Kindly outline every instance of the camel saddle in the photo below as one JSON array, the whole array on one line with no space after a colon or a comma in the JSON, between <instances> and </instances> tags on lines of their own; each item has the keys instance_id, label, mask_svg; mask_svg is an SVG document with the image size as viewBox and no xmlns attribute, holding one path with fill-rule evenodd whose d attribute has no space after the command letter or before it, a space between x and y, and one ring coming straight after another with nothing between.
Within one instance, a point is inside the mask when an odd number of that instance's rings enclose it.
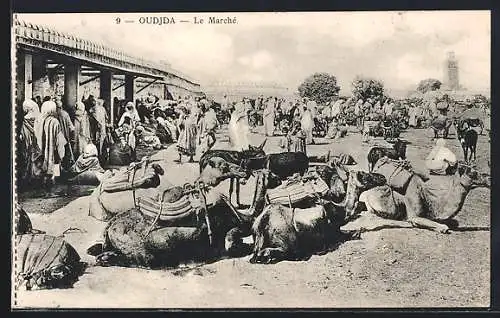
<instances>
[{"instance_id":1,"label":"camel saddle","mask_svg":"<svg viewBox=\"0 0 500 318\"><path fill-rule=\"evenodd\" d=\"M410 163L408 160L397 160L391 159L387 157L384 157L379 159L376 163L372 172L381 174L385 176L387 180L387 184L392 188L399 192L404 193L409 182L414 173L414 172Z\"/></svg>"},{"instance_id":2,"label":"camel saddle","mask_svg":"<svg viewBox=\"0 0 500 318\"><path fill-rule=\"evenodd\" d=\"M137 207L147 219L151 221L156 220L159 226L170 226L177 225L186 220L198 219L198 214L203 208L203 203L198 191L194 191L190 190L181 192L168 202L164 200L166 192L173 190L176 187L172 187L167 189L160 195L148 197L141 197L137 198Z\"/></svg>"},{"instance_id":3,"label":"camel saddle","mask_svg":"<svg viewBox=\"0 0 500 318\"><path fill-rule=\"evenodd\" d=\"M304 177L297 176L293 176L284 181L281 185L273 189L268 189L266 196L268 203L274 203L288 206L292 206L307 199L317 198L319 196L325 195L329 189L328 185L315 173L310 173Z\"/></svg>"},{"instance_id":4,"label":"camel saddle","mask_svg":"<svg viewBox=\"0 0 500 318\"><path fill-rule=\"evenodd\" d=\"M109 178L102 181L101 186L101 191L106 192L117 192L130 190L141 187L145 182L147 180L156 175L155 171L150 164L149 160L146 159L137 163L133 163L128 166L117 171Z\"/></svg>"}]
</instances>

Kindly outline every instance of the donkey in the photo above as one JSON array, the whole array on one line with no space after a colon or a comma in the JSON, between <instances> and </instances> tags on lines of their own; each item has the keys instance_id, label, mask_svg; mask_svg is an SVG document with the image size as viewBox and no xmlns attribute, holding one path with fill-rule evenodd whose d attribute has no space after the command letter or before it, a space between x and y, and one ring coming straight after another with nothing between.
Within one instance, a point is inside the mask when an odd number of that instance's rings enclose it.
<instances>
[{"instance_id":1,"label":"donkey","mask_svg":"<svg viewBox=\"0 0 500 318\"><path fill-rule=\"evenodd\" d=\"M229 163L234 164L241 166L243 161L251 158L265 156L263 149L267 139L265 139L260 145L256 147L250 145L248 150L239 151L227 150L213 149L209 150L202 155L199 161L200 170L200 174L202 174L203 170L207 168L210 158L217 157L221 158ZM240 200L240 177L230 177L229 199L232 200L233 189L236 188L236 202L238 207L241 207ZM246 178L250 177L248 172ZM236 180L236 187L234 184Z\"/></svg>"}]
</instances>

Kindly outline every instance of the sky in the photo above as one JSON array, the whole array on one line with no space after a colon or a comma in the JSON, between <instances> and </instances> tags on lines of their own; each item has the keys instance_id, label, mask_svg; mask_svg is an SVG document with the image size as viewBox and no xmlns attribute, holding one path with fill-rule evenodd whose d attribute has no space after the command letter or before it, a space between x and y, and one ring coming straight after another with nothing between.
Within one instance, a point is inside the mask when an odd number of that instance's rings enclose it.
<instances>
[{"instance_id":1,"label":"sky","mask_svg":"<svg viewBox=\"0 0 500 318\"><path fill-rule=\"evenodd\" d=\"M307 13L208 13L192 14L170 13L138 14L19 14L17 19L46 26L123 50L130 54L149 59L167 61L176 69L199 81L204 86L219 83L256 82L263 85L271 83L295 90L306 77L316 72L326 72L336 76L342 92L350 92L352 80L358 75L374 78L382 81L388 90L403 90L414 89L420 80L427 78L444 79L444 63L447 52L454 51L459 63L461 85L470 90L490 90L490 11L426 11L394 12L329 12ZM221 17L236 17L237 23L227 25L193 24L194 17L203 18L207 22L209 16ZM139 17L161 16L175 19L175 24L161 25L139 24ZM135 23L122 23L131 18ZM123 22L115 24L118 16ZM181 24L180 19L191 22Z\"/></svg>"}]
</instances>

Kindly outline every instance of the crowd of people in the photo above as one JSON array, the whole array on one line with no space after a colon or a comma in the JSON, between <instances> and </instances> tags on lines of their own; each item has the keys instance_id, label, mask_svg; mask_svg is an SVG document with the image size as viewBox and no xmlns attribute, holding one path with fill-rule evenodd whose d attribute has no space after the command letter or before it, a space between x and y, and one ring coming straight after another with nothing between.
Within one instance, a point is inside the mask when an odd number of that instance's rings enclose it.
<instances>
[{"instance_id":1,"label":"crowd of people","mask_svg":"<svg viewBox=\"0 0 500 318\"><path fill-rule=\"evenodd\" d=\"M73 105L63 106L63 96L47 96L42 99L38 97L25 100L22 105L21 122L18 126L18 179L21 186L30 184L36 180L41 181L41 185L48 195L52 195L52 189L59 179L70 179L83 171L92 171L98 174L103 172L108 162L111 144L116 144L130 151L132 160L134 160L137 147L142 145L156 149L161 149L167 145L177 142L180 163L183 156L187 156L191 162L197 150L203 152L211 148L216 142L215 132L219 124L213 105L204 98L188 96L174 100L160 100L156 95L138 99L134 102L114 98L113 103L115 118L112 124L103 100L90 95Z\"/></svg>"},{"instance_id":2,"label":"crowd of people","mask_svg":"<svg viewBox=\"0 0 500 318\"><path fill-rule=\"evenodd\" d=\"M348 124L355 126L362 135L362 142L366 143L369 141L372 125L389 122L389 125L396 125L403 130L407 127L418 128L427 128L431 121L441 117L454 116L462 111L458 105L462 104L463 108L470 110L476 108L485 111L488 107L484 105L475 105L472 101L458 102L452 100L448 95L444 94L440 97L423 100L414 100L408 99L396 100L392 98L383 96L366 98L355 98L335 97L328 104L320 106L314 101L307 98L288 100L284 98L270 97L265 98L261 96L256 99L243 98L236 102L229 102L225 95L220 108L223 113L230 113L229 128L229 139L234 150L248 149L249 143L247 135L253 128L252 122L258 122L251 117L261 114L262 119L263 133L267 136L274 136L278 133L282 136L279 143L282 150L307 153L306 145L315 144L313 132L318 128L318 122L322 121L326 124L324 137L328 139L337 139L346 135ZM458 157L447 147L445 139L438 139L435 146L426 159L427 168L434 174L451 174L456 166Z\"/></svg>"},{"instance_id":3,"label":"crowd of people","mask_svg":"<svg viewBox=\"0 0 500 318\"><path fill-rule=\"evenodd\" d=\"M61 96L47 96L42 99L38 98L25 100L22 105L22 122L18 145L20 161L18 168L21 184L26 184L36 179L40 179L42 187L46 189L49 194L52 187L57 180L66 174L78 170L81 166L81 161L87 161L91 157L97 157L106 137L107 116L103 100L88 99L83 102L78 102L74 107L64 108ZM99 163L97 160L97 167L91 167L101 170Z\"/></svg>"},{"instance_id":4,"label":"crowd of people","mask_svg":"<svg viewBox=\"0 0 500 318\"><path fill-rule=\"evenodd\" d=\"M239 151L250 148L249 134L262 124L265 136L281 135L279 145L283 151L307 152L307 145L315 144L314 133L320 125L324 131L324 138L335 139L346 136L348 124L355 126L362 134L362 141L367 142L372 122L390 120L400 123L406 121L409 127L418 128L436 116L445 116L450 111L454 112L454 105L446 94L440 99L416 102L407 100L398 101L387 97L356 98L336 97L325 105L319 105L314 101L307 98L296 98L292 99L260 96L255 99L245 97L235 102L224 96L218 108L217 103L204 97L187 96L169 100L161 100L156 96L141 97L135 101L113 99L114 121L110 123L110 115L102 100L90 95L73 105L63 107L62 96L38 97L23 101L22 124L19 131L19 178L25 185L35 178L42 180L42 185L48 192L58 178L71 176L89 169L101 174L108 158L109 145L116 143L131 150L133 160L138 144L158 149L177 142L178 162L182 163L183 155L191 163L196 154L202 154L213 147L216 142L216 130L226 121L231 149ZM445 164L434 161L431 165L435 171L446 171ZM457 160L446 155L447 165ZM440 141L436 149L444 149L444 144Z\"/></svg>"}]
</instances>

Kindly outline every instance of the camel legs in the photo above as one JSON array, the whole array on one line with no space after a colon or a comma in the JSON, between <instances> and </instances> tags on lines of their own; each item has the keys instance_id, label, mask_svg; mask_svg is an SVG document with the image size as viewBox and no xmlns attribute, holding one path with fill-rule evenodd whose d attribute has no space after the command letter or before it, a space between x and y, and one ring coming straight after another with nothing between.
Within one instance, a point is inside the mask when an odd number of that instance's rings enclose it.
<instances>
[{"instance_id":1,"label":"camel legs","mask_svg":"<svg viewBox=\"0 0 500 318\"><path fill-rule=\"evenodd\" d=\"M235 178L230 178L229 195L229 201L232 202L233 193L234 189L234 186Z\"/></svg>"},{"instance_id":2,"label":"camel legs","mask_svg":"<svg viewBox=\"0 0 500 318\"><path fill-rule=\"evenodd\" d=\"M241 206L240 199L240 184L239 179L236 179L236 199L237 207L239 208Z\"/></svg>"},{"instance_id":3,"label":"camel legs","mask_svg":"<svg viewBox=\"0 0 500 318\"><path fill-rule=\"evenodd\" d=\"M356 220L352 221L341 227L342 232L349 232L359 230L360 232L377 231L382 229L397 228L412 228L413 226L409 223L405 221L401 221L386 219L380 217L369 211L365 211Z\"/></svg>"},{"instance_id":4,"label":"camel legs","mask_svg":"<svg viewBox=\"0 0 500 318\"><path fill-rule=\"evenodd\" d=\"M235 190L236 198L236 202L238 209L241 205L240 200L240 186L239 179L237 178L230 178L229 196L230 202L232 202L233 192Z\"/></svg>"},{"instance_id":5,"label":"camel legs","mask_svg":"<svg viewBox=\"0 0 500 318\"><path fill-rule=\"evenodd\" d=\"M440 233L444 233L446 234L450 233L450 230L448 226L425 218L419 217L413 217L408 220L414 227L429 229Z\"/></svg>"},{"instance_id":6,"label":"camel legs","mask_svg":"<svg viewBox=\"0 0 500 318\"><path fill-rule=\"evenodd\" d=\"M284 259L286 255L286 251L281 248L264 248L257 254L259 255L254 255L250 260L251 263L259 263L268 264L275 263L279 261Z\"/></svg>"}]
</instances>

